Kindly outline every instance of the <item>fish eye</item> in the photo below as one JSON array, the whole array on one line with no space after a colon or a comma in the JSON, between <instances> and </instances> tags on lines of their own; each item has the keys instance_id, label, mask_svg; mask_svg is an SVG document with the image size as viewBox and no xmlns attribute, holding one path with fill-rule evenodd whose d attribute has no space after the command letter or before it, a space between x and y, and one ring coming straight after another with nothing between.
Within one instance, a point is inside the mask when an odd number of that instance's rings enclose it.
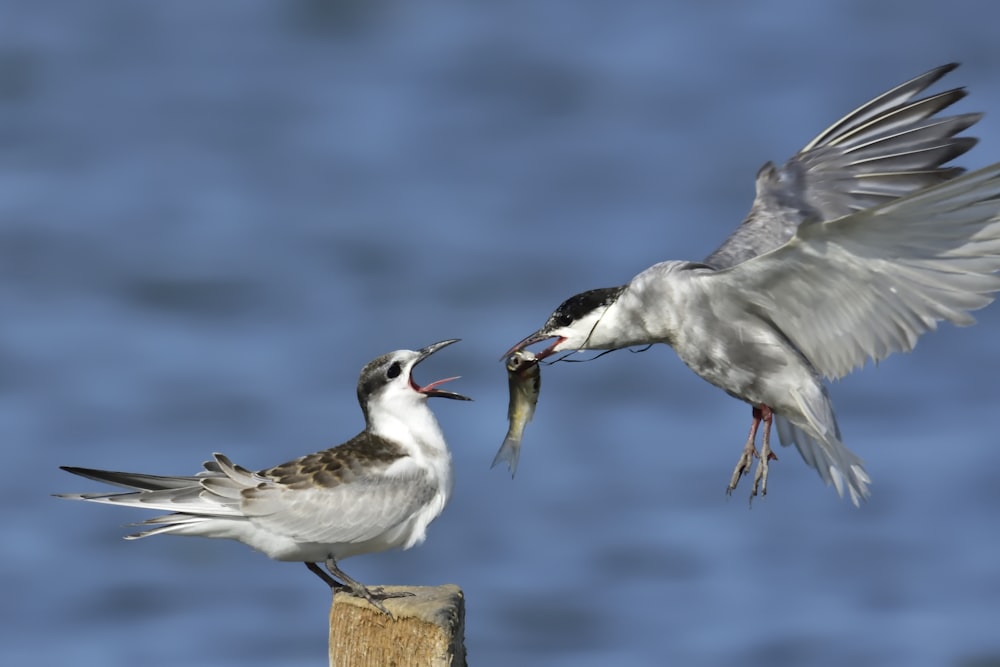
<instances>
[{"instance_id":1,"label":"fish eye","mask_svg":"<svg viewBox=\"0 0 1000 667\"><path fill-rule=\"evenodd\" d=\"M399 362L393 362L389 368L387 372L387 376L389 379L393 379L399 376L401 372L401 366Z\"/></svg>"}]
</instances>

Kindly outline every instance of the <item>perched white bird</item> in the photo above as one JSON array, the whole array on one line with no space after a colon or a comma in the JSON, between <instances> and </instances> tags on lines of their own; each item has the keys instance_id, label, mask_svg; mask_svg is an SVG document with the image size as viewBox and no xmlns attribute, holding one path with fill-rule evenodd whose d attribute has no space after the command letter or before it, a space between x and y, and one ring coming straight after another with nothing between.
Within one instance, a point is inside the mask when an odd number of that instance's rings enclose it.
<instances>
[{"instance_id":1,"label":"perched white bird","mask_svg":"<svg viewBox=\"0 0 1000 667\"><path fill-rule=\"evenodd\" d=\"M766 492L772 414L783 445L795 444L805 461L842 495L845 485L855 506L869 495L869 479L860 459L843 445L831 403L821 378L841 378L870 359L877 361L894 352L912 350L919 336L944 319L960 326L975 323L969 312L991 303L1000 284L1000 163L961 177L962 168L940 166L971 148L976 139L954 136L979 120L979 113L940 118L934 115L965 95L961 88L914 100L913 97L956 66L946 64L880 95L828 128L780 168L768 163L758 172L755 199L749 215L723 245L702 262L666 261L644 270L623 286L587 291L563 301L540 329L512 347L507 355L535 343L556 339L537 356L542 359L560 351L607 350L665 342L699 376L753 407L753 420L748 439L727 490L731 492L756 456L758 461L751 497ZM761 419L765 422L760 455L755 449L755 436Z\"/></svg>"},{"instance_id":2,"label":"perched white bird","mask_svg":"<svg viewBox=\"0 0 1000 667\"><path fill-rule=\"evenodd\" d=\"M436 388L453 377L421 386L412 379L413 368L432 353L458 340L445 340L417 351L402 350L383 355L364 366L356 389L366 422L365 430L343 444L255 473L232 463L225 455L215 454L198 475L178 477L127 473L64 466L62 470L131 490L123 493L64 494L59 497L172 512L134 525L156 526L125 538L130 540L163 533L237 540L280 561L300 561L333 588L344 586L388 614L380 600L407 594L389 594L378 588L369 589L340 570L338 561L351 556L397 548L407 549L424 541L428 524L440 514L450 498L453 480L451 458L438 423L426 403L429 396L468 400L465 396ZM316 565L321 562L339 582Z\"/></svg>"}]
</instances>

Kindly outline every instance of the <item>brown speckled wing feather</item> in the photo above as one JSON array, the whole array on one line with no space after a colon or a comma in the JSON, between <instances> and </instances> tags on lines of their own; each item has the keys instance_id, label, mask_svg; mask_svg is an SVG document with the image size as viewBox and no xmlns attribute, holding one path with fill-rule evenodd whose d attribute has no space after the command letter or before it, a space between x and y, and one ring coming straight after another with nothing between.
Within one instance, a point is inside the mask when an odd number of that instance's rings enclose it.
<instances>
[{"instance_id":1,"label":"brown speckled wing feather","mask_svg":"<svg viewBox=\"0 0 1000 667\"><path fill-rule=\"evenodd\" d=\"M299 541L331 543L356 543L372 539L404 521L432 497L436 489L422 469L408 464L409 460L405 453L394 443L364 432L340 446L305 456L255 474L258 483L241 491L243 513L255 524L272 532L289 536ZM389 477L384 474L391 466L394 474Z\"/></svg>"}]
</instances>

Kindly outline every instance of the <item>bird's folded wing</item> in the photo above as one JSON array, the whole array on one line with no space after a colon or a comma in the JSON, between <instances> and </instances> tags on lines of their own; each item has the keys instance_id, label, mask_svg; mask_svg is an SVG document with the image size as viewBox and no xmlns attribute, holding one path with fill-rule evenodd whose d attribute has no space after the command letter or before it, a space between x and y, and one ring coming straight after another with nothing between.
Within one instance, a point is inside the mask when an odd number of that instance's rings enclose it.
<instances>
[{"instance_id":1,"label":"bird's folded wing","mask_svg":"<svg viewBox=\"0 0 1000 667\"><path fill-rule=\"evenodd\" d=\"M260 528L304 542L329 543L357 543L373 539L407 520L434 496L436 488L422 471L416 470L407 474L388 476L383 474L361 475L332 487L291 488L265 483L243 492L242 513Z\"/></svg>"},{"instance_id":2,"label":"bird's folded wing","mask_svg":"<svg viewBox=\"0 0 1000 667\"><path fill-rule=\"evenodd\" d=\"M840 378L869 359L877 361L894 352L912 350L919 336L944 319L961 326L974 323L969 312L989 304L1000 287L1000 278L993 274L1000 268L1000 163L884 205L827 222L809 222L800 226L792 240L773 251L723 271L705 274L705 280L719 282L710 289L742 294L763 317L770 320L806 356L818 371L830 378Z\"/></svg>"}]
</instances>

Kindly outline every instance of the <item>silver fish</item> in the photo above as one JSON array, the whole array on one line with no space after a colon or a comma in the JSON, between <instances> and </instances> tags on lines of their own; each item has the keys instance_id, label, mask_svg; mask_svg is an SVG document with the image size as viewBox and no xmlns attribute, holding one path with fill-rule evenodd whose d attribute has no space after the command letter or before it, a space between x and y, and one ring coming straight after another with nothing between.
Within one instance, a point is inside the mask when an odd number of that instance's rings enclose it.
<instances>
[{"instance_id":1,"label":"silver fish","mask_svg":"<svg viewBox=\"0 0 1000 667\"><path fill-rule=\"evenodd\" d=\"M532 352L525 350L520 350L508 356L506 366L508 372L509 394L508 416L509 428L505 438L491 465L491 469L501 461L507 462L513 477L516 472L524 429L527 423L532 419L540 393L540 369L538 360Z\"/></svg>"}]
</instances>

